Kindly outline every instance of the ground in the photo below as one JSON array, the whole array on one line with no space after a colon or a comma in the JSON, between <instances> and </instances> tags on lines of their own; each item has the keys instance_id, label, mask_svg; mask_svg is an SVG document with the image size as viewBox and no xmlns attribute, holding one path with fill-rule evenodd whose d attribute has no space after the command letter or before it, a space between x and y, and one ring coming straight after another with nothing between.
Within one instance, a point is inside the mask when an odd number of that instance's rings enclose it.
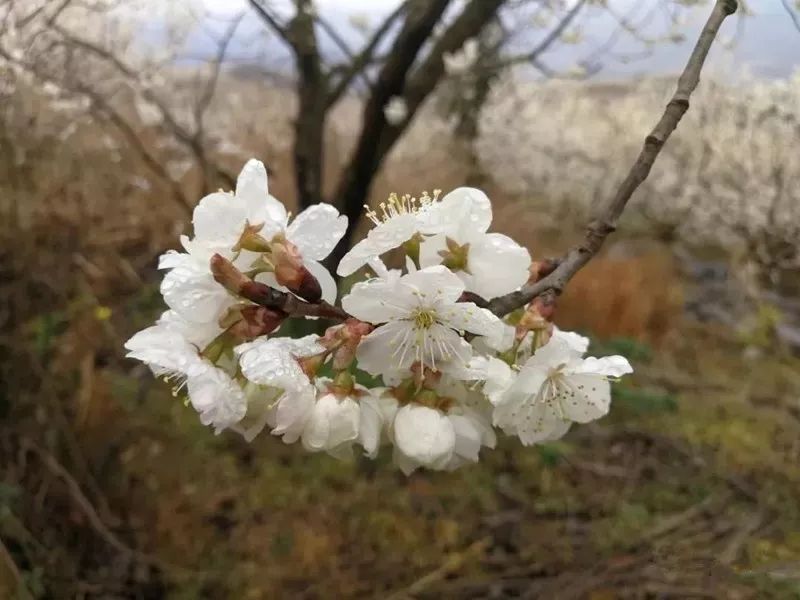
<instances>
[{"instance_id":1,"label":"ground","mask_svg":"<svg viewBox=\"0 0 800 600\"><path fill-rule=\"evenodd\" d=\"M18 427L3 429L4 484L0 492L0 531L7 555L0 576L8 591L23 584L29 595L54 597L213 598L695 598L800 598L800 468L800 361L775 346L758 352L734 332L696 323L675 313L663 324L674 303L638 308L604 293L606 306L595 305L593 353L625 353L636 367L635 375L615 388L612 415L593 425L576 427L560 442L528 448L506 438L478 464L452 473L419 472L407 478L394 469L389 458L340 462L324 455L310 455L265 434L249 445L233 432L217 436L199 424L195 412L143 368L121 358L120 342L159 313L154 272L145 270L145 284L110 307L85 294L60 311L28 322L29 341L44 375L38 412L6 407L7 418ZM611 271L615 289L625 288L626 272L641 281L651 269L602 259L564 301L563 320L572 327L592 320L574 306L584 286ZM603 330L603 323L615 313L620 327Z\"/></svg>"}]
</instances>

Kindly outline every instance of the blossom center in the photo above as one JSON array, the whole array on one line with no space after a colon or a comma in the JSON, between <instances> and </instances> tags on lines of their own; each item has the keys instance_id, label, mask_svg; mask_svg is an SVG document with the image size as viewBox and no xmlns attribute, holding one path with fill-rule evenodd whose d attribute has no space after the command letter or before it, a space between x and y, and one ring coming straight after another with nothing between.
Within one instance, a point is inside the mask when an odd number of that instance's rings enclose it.
<instances>
[{"instance_id":1,"label":"blossom center","mask_svg":"<svg viewBox=\"0 0 800 600\"><path fill-rule=\"evenodd\" d=\"M425 190L419 198L413 197L409 194L405 194L401 196L395 193L390 194L386 202L381 202L377 211L372 209L367 205L363 206L366 210L366 216L376 225L380 225L387 222L396 216L407 214L416 214L426 211L437 201L441 191L436 189L431 196Z\"/></svg>"},{"instance_id":2,"label":"blossom center","mask_svg":"<svg viewBox=\"0 0 800 600\"><path fill-rule=\"evenodd\" d=\"M436 314L433 310L419 309L413 316L413 320L417 329L429 329L436 321Z\"/></svg>"}]
</instances>

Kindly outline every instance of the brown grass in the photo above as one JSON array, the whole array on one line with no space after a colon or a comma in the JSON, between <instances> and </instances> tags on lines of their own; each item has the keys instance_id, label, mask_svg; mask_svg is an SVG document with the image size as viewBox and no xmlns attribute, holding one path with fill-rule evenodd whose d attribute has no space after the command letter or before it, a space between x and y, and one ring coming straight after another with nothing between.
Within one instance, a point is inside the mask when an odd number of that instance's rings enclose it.
<instances>
[{"instance_id":1,"label":"brown grass","mask_svg":"<svg viewBox=\"0 0 800 600\"><path fill-rule=\"evenodd\" d=\"M556 321L561 326L568 329L590 332L601 338L624 337L660 344L670 332L676 329L676 321L681 318L682 304L682 285L669 256L651 253L640 256L614 258L607 255L596 258L576 276L560 300Z\"/></svg>"}]
</instances>

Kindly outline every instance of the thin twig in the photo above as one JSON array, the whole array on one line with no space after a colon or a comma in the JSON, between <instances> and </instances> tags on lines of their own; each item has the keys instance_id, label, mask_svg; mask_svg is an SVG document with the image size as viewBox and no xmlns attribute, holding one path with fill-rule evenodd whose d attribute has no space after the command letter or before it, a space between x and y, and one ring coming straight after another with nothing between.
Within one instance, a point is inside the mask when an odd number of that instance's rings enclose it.
<instances>
[{"instance_id":1,"label":"thin twig","mask_svg":"<svg viewBox=\"0 0 800 600\"><path fill-rule=\"evenodd\" d=\"M6 567L6 569L14 585L13 591L19 600L33 600L33 596L27 587L21 573L18 568L6 546L0 537L0 560Z\"/></svg>"},{"instance_id":2,"label":"thin twig","mask_svg":"<svg viewBox=\"0 0 800 600\"><path fill-rule=\"evenodd\" d=\"M444 579L461 568L465 562L472 559L483 555L492 543L492 538L487 536L475 542L462 551L451 554L441 566L422 577L403 590L400 590L388 596L390 600L399 600L407 598L412 598L416 595L428 589L432 585Z\"/></svg>"},{"instance_id":3,"label":"thin twig","mask_svg":"<svg viewBox=\"0 0 800 600\"><path fill-rule=\"evenodd\" d=\"M789 0L782 0L782 4L789 15L795 27L800 31L800 19L790 4Z\"/></svg>"},{"instance_id":4,"label":"thin twig","mask_svg":"<svg viewBox=\"0 0 800 600\"><path fill-rule=\"evenodd\" d=\"M159 569L187 573L191 572L186 568L171 564L132 548L126 544L113 532L106 525L98 514L91 502L82 491L80 485L63 465L51 454L28 439L22 438L21 445L36 454L46 468L54 475L63 481L69 491L70 496L83 513L92 529L109 545L124 555L138 562L151 565Z\"/></svg>"},{"instance_id":5,"label":"thin twig","mask_svg":"<svg viewBox=\"0 0 800 600\"><path fill-rule=\"evenodd\" d=\"M568 252L557 269L547 277L525 286L520 290L493 300L488 307L496 314L502 316L528 303L534 298L543 294L559 294L574 275L598 253L608 235L615 230L619 219L632 195L647 178L662 148L688 109L690 96L697 87L706 58L724 20L737 11L737 0L717 0L682 74L678 81L677 89L656 126L646 139L642 150L614 196L589 224L583 241Z\"/></svg>"}]
</instances>

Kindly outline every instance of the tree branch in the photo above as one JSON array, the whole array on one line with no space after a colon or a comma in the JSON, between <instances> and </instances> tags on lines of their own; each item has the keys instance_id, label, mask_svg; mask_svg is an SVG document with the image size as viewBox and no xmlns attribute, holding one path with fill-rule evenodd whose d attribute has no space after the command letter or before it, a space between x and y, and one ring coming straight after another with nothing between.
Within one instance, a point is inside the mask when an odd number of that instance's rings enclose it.
<instances>
[{"instance_id":1,"label":"tree branch","mask_svg":"<svg viewBox=\"0 0 800 600\"><path fill-rule=\"evenodd\" d=\"M579 0L567 13L551 31L531 50L521 55L516 56L512 56L501 62L500 68L514 65L526 62L537 63L538 59L541 54L549 49L551 45L557 41L568 26L574 20L585 5L588 0Z\"/></svg>"},{"instance_id":2,"label":"tree branch","mask_svg":"<svg viewBox=\"0 0 800 600\"><path fill-rule=\"evenodd\" d=\"M404 1L393 11L375 31L370 39L364 47L353 59L349 64L334 88L329 93L326 101L328 108L337 102L350 85L355 77L365 69L370 63L377 48L399 16L406 10L408 2Z\"/></svg>"},{"instance_id":3,"label":"tree branch","mask_svg":"<svg viewBox=\"0 0 800 600\"><path fill-rule=\"evenodd\" d=\"M277 18L272 14L269 8L268 8L258 0L249 0L250 5L267 25L288 45L292 48L292 44L286 26L278 22Z\"/></svg>"},{"instance_id":4,"label":"tree branch","mask_svg":"<svg viewBox=\"0 0 800 600\"><path fill-rule=\"evenodd\" d=\"M790 4L789 0L782 0L782 3L786 11L789 15L796 29L800 30L800 19Z\"/></svg>"},{"instance_id":5,"label":"tree branch","mask_svg":"<svg viewBox=\"0 0 800 600\"><path fill-rule=\"evenodd\" d=\"M274 310L280 311L288 317L316 317L338 321L343 321L350 317L344 310L340 308L323 301L316 303L305 302L292 294L279 291L265 284L257 282L247 276L234 266L231 262L220 255L216 254L210 259L210 268L215 280L232 293L242 297L258 305Z\"/></svg>"},{"instance_id":6,"label":"tree branch","mask_svg":"<svg viewBox=\"0 0 800 600\"><path fill-rule=\"evenodd\" d=\"M715 5L702 31L677 85L677 89L656 126L646 138L642 150L614 196L596 215L587 228L584 240L565 255L558 266L551 274L536 282L525 286L520 290L498 298L489 303L489 309L497 315L502 316L526 304L536 297L545 294L559 294L574 275L593 257L598 253L607 236L615 230L619 219L632 195L648 176L662 148L688 109L690 97L699 83L700 75L706 59L721 26L726 18L736 12L738 5L737 0L716 0Z\"/></svg>"},{"instance_id":7,"label":"tree branch","mask_svg":"<svg viewBox=\"0 0 800 600\"><path fill-rule=\"evenodd\" d=\"M394 44L364 110L362 131L348 166L341 179L336 198L349 220L349 226L344 236L328 259L329 264L335 265L346 252L361 216L362 207L376 173L386 155L406 128L412 116L441 79L444 72L443 55L461 47L466 40L475 35L491 20L505 0L471 0L434 44L430 51L413 73L409 73L422 46L447 7L448 0L431 1L426 5L420 3L415 14L414 6ZM409 116L401 123L389 126L383 110L393 96L401 96L406 102Z\"/></svg>"}]
</instances>

